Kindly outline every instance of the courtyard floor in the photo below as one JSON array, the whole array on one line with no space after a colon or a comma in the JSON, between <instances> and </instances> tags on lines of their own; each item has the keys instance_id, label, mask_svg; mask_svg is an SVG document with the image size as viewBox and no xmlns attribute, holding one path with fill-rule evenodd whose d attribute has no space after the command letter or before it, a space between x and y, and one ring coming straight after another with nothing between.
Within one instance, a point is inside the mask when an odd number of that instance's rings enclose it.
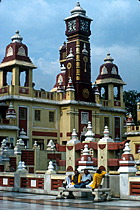
<instances>
[{"instance_id":1,"label":"courtyard floor","mask_svg":"<svg viewBox=\"0 0 140 210\"><path fill-rule=\"evenodd\" d=\"M122 209L125 210L129 210L140 209L140 201L133 201L114 199L112 201L106 202L108 201L102 202L93 202L93 200L84 198L78 199L60 199L56 200L56 196L32 194L24 193L8 192L0 191L0 210L5 210L9 209L18 210L22 209L23 210L28 210L32 209L36 210L63 210L67 209L67 210L71 209L76 210L88 209L113 210L118 210Z\"/></svg>"}]
</instances>

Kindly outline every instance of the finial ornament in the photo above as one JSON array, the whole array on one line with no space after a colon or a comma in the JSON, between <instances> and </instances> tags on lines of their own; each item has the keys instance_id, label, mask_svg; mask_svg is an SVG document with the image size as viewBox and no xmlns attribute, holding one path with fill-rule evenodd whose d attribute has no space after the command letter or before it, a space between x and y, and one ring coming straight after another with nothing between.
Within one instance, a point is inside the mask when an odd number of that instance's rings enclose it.
<instances>
[{"instance_id":1,"label":"finial ornament","mask_svg":"<svg viewBox=\"0 0 140 210\"><path fill-rule=\"evenodd\" d=\"M114 59L110 56L110 53L107 53L107 57L104 59L105 63L113 63Z\"/></svg>"},{"instance_id":2,"label":"finial ornament","mask_svg":"<svg viewBox=\"0 0 140 210\"><path fill-rule=\"evenodd\" d=\"M19 42L17 43L22 43L23 38L21 37L18 30L15 31L16 34L15 35L11 37L12 43Z\"/></svg>"},{"instance_id":3,"label":"finial ornament","mask_svg":"<svg viewBox=\"0 0 140 210\"><path fill-rule=\"evenodd\" d=\"M80 6L80 4L78 0L77 2L77 6Z\"/></svg>"}]
</instances>

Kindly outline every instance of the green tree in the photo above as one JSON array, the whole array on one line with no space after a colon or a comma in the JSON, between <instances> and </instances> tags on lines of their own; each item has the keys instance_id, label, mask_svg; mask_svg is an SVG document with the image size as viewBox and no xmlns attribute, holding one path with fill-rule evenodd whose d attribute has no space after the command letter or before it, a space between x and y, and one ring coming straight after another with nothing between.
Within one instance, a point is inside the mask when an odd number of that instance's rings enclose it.
<instances>
[{"instance_id":1,"label":"green tree","mask_svg":"<svg viewBox=\"0 0 140 210\"><path fill-rule=\"evenodd\" d=\"M130 90L128 91L124 91L123 96L125 104L125 108L129 114L131 112L132 115L136 125L137 123L137 102L139 102L140 100L140 93L136 93L138 92L134 90Z\"/></svg>"}]
</instances>

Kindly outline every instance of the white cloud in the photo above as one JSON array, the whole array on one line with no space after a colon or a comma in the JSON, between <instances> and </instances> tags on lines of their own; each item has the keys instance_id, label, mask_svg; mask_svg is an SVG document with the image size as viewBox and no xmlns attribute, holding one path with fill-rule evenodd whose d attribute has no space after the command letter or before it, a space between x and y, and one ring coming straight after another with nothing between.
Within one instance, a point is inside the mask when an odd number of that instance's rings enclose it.
<instances>
[{"instance_id":1,"label":"white cloud","mask_svg":"<svg viewBox=\"0 0 140 210\"><path fill-rule=\"evenodd\" d=\"M48 75L52 74L54 75L58 73L59 73L59 68L60 70L59 65L60 67L59 60L54 61L50 61L50 62L44 59L44 58L40 58L38 59L35 61L34 61L37 66L38 70L39 68L40 73L44 74L48 74Z\"/></svg>"},{"instance_id":2,"label":"white cloud","mask_svg":"<svg viewBox=\"0 0 140 210\"><path fill-rule=\"evenodd\" d=\"M113 45L109 47L104 47L92 45L92 67L93 71L92 72L92 77L94 81L99 73L99 67L104 63L104 59L106 56L108 52L109 52L114 61L113 63L117 65L119 69L119 73L122 78L127 84L128 85L124 88L127 89L136 89L140 88L139 79L140 75L140 71L137 71L137 70L140 66L140 59L140 54L139 47L135 46L127 46Z\"/></svg>"}]
</instances>

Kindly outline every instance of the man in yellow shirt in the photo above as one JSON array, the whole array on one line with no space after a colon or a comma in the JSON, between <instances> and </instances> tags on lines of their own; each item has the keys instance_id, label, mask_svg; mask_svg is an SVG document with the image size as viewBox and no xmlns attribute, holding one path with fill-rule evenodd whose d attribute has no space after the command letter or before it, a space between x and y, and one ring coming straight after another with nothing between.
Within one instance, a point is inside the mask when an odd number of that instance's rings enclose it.
<instances>
[{"instance_id":1,"label":"man in yellow shirt","mask_svg":"<svg viewBox=\"0 0 140 210\"><path fill-rule=\"evenodd\" d=\"M92 189L98 188L98 186L99 186L101 182L103 177L105 176L106 172L102 171L99 169L98 169L94 175L93 179L93 183L89 186L93 188Z\"/></svg>"},{"instance_id":2,"label":"man in yellow shirt","mask_svg":"<svg viewBox=\"0 0 140 210\"><path fill-rule=\"evenodd\" d=\"M74 185L80 183L82 178L81 174L77 171L79 170L75 170L75 175L71 177L73 178L71 180L68 175L68 177L66 177L67 184L66 188L74 188Z\"/></svg>"}]
</instances>

